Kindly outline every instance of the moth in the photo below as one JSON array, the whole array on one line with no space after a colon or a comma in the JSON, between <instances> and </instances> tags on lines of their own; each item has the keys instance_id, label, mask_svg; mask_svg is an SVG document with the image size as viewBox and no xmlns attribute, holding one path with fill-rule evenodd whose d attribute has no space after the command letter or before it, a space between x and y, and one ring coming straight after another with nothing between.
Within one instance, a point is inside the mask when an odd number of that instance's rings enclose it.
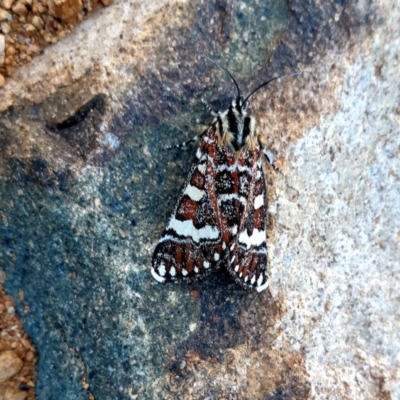
<instances>
[{"instance_id":1,"label":"moth","mask_svg":"<svg viewBox=\"0 0 400 400\"><path fill-rule=\"evenodd\" d=\"M270 154L261 144L261 134L258 132L255 119L248 114L249 98L259 89L280 77L271 79L256 88L243 101L237 82L226 68L209 59L227 73L237 88L237 96L226 111L212 112L214 120L200 136L200 144L189 173L169 221L153 254L151 274L159 282L189 280L204 275L224 265L237 283L246 288L255 289L258 293L263 291L268 287L266 232L266 191L264 173L262 167L262 153L266 156L268 162L273 163Z\"/></svg>"}]
</instances>

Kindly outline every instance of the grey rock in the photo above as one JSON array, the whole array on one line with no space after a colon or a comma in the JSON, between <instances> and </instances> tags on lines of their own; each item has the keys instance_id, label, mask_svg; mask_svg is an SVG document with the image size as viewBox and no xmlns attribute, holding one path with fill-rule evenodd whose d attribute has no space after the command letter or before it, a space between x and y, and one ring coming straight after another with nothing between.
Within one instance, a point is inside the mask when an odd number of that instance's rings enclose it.
<instances>
[{"instance_id":1,"label":"grey rock","mask_svg":"<svg viewBox=\"0 0 400 400\"><path fill-rule=\"evenodd\" d=\"M399 186L398 173L399 126L398 47L400 19L395 0L377 4L300 1L282 2L150 2L116 3L82 24L71 36L46 50L45 54L17 71L2 93L0 124L0 208L8 223L0 225L1 267L7 272L6 290L15 298L17 311L39 351L37 394L39 399L109 399L198 399L202 398L267 399L399 398L399 303ZM270 266L270 289L261 295L238 288L222 269L194 284L160 285L150 275L151 256L197 148L165 150L167 146L189 140L209 118L201 103L202 96L217 107L227 105L235 89L224 74L198 56L207 54L232 70L244 93L271 77L300 70L301 76L278 81L252 99L251 108L283 174L266 167L270 216L268 247ZM18 300L18 289L24 289L24 300Z\"/></svg>"}]
</instances>

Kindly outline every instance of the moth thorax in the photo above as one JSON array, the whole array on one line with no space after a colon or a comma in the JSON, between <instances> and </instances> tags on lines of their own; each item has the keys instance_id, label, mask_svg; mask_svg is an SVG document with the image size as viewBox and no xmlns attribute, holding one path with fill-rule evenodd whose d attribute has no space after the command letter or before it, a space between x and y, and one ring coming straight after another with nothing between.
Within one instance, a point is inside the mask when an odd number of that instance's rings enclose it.
<instances>
[{"instance_id":1,"label":"moth thorax","mask_svg":"<svg viewBox=\"0 0 400 400\"><path fill-rule=\"evenodd\" d=\"M244 130L247 132L245 136L245 141L246 145L250 150L254 150L257 144L256 123L255 118L249 116L245 118L245 126Z\"/></svg>"},{"instance_id":2,"label":"moth thorax","mask_svg":"<svg viewBox=\"0 0 400 400\"><path fill-rule=\"evenodd\" d=\"M248 116L245 106L239 102L234 100L228 110L219 113L217 120L218 122L220 135L223 143L231 145L236 152L240 151L243 147L247 147L253 150L256 143L256 124L254 118Z\"/></svg>"}]
</instances>

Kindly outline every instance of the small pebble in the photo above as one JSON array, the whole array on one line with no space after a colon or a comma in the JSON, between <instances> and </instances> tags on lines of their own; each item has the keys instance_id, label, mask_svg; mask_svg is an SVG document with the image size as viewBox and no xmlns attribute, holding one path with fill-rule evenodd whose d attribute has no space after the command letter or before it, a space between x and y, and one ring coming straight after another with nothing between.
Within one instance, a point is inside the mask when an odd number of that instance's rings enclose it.
<instances>
[{"instance_id":1,"label":"small pebble","mask_svg":"<svg viewBox=\"0 0 400 400\"><path fill-rule=\"evenodd\" d=\"M44 22L41 17L35 15L32 19L32 25L33 25L38 29L42 29L44 26Z\"/></svg>"},{"instance_id":2,"label":"small pebble","mask_svg":"<svg viewBox=\"0 0 400 400\"><path fill-rule=\"evenodd\" d=\"M196 323L193 323L189 324L189 329L192 333L193 332L197 329L197 325Z\"/></svg>"},{"instance_id":3,"label":"small pebble","mask_svg":"<svg viewBox=\"0 0 400 400\"><path fill-rule=\"evenodd\" d=\"M24 25L24 30L27 32L32 32L36 31L36 27L32 24L28 24L30 23Z\"/></svg>"},{"instance_id":4,"label":"small pebble","mask_svg":"<svg viewBox=\"0 0 400 400\"><path fill-rule=\"evenodd\" d=\"M20 16L24 16L28 14L28 10L25 5L21 2L18 2L12 7L12 11L16 14Z\"/></svg>"},{"instance_id":5,"label":"small pebble","mask_svg":"<svg viewBox=\"0 0 400 400\"><path fill-rule=\"evenodd\" d=\"M0 65L4 64L5 60L5 37L4 35L0 35Z\"/></svg>"},{"instance_id":6,"label":"small pebble","mask_svg":"<svg viewBox=\"0 0 400 400\"><path fill-rule=\"evenodd\" d=\"M7 388L6 389L4 395L5 396L0 399L13 400L25 400L27 397L27 392L20 391L16 388L9 387Z\"/></svg>"},{"instance_id":7,"label":"small pebble","mask_svg":"<svg viewBox=\"0 0 400 400\"><path fill-rule=\"evenodd\" d=\"M26 354L25 359L27 361L31 361L33 360L35 355L34 354L32 351L28 351Z\"/></svg>"},{"instance_id":8,"label":"small pebble","mask_svg":"<svg viewBox=\"0 0 400 400\"><path fill-rule=\"evenodd\" d=\"M1 7L7 10L9 10L10 9L13 2L13 0L0 0L0 3Z\"/></svg>"},{"instance_id":9,"label":"small pebble","mask_svg":"<svg viewBox=\"0 0 400 400\"><path fill-rule=\"evenodd\" d=\"M16 355L14 351L10 350L7 350L0 353L0 383L5 381L19 372L23 364L22 360Z\"/></svg>"},{"instance_id":10,"label":"small pebble","mask_svg":"<svg viewBox=\"0 0 400 400\"><path fill-rule=\"evenodd\" d=\"M7 22L1 22L0 24L0 28L3 34L7 35L8 34L11 32L11 27L9 23Z\"/></svg>"},{"instance_id":11,"label":"small pebble","mask_svg":"<svg viewBox=\"0 0 400 400\"><path fill-rule=\"evenodd\" d=\"M10 15L6 10L0 9L0 22L3 21L7 21Z\"/></svg>"},{"instance_id":12,"label":"small pebble","mask_svg":"<svg viewBox=\"0 0 400 400\"><path fill-rule=\"evenodd\" d=\"M28 339L24 338L20 340L22 341L21 342L23 346L27 349L30 349L31 347L31 345Z\"/></svg>"}]
</instances>

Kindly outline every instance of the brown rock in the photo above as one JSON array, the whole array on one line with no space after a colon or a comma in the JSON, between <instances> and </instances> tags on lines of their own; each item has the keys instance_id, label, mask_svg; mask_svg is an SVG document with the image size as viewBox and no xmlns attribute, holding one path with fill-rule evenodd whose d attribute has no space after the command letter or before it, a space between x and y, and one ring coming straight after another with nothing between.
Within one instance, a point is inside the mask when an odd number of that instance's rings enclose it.
<instances>
[{"instance_id":1,"label":"brown rock","mask_svg":"<svg viewBox=\"0 0 400 400\"><path fill-rule=\"evenodd\" d=\"M6 387L3 393L0 393L0 400L24 400L27 398L28 394L27 392L17 390L16 388L10 387Z\"/></svg>"},{"instance_id":2,"label":"brown rock","mask_svg":"<svg viewBox=\"0 0 400 400\"><path fill-rule=\"evenodd\" d=\"M0 383L5 381L16 374L21 368L23 364L22 360L16 355L14 351L11 350L7 350L0 353Z\"/></svg>"},{"instance_id":3,"label":"brown rock","mask_svg":"<svg viewBox=\"0 0 400 400\"><path fill-rule=\"evenodd\" d=\"M4 35L0 35L0 65L3 65L5 61L5 37Z\"/></svg>"},{"instance_id":4,"label":"brown rock","mask_svg":"<svg viewBox=\"0 0 400 400\"><path fill-rule=\"evenodd\" d=\"M11 31L11 27L9 23L7 22L1 22L0 24L0 28L4 35L5 34L9 34Z\"/></svg>"},{"instance_id":5,"label":"brown rock","mask_svg":"<svg viewBox=\"0 0 400 400\"><path fill-rule=\"evenodd\" d=\"M43 19L39 16L35 15L32 19L32 25L33 25L38 29L42 29L44 27L44 23Z\"/></svg>"},{"instance_id":6,"label":"brown rock","mask_svg":"<svg viewBox=\"0 0 400 400\"><path fill-rule=\"evenodd\" d=\"M7 10L10 9L13 2L13 0L0 0L0 6Z\"/></svg>"},{"instance_id":7,"label":"brown rock","mask_svg":"<svg viewBox=\"0 0 400 400\"><path fill-rule=\"evenodd\" d=\"M27 32L32 32L36 31L36 27L34 25L27 23L29 24L25 24L24 26L24 30Z\"/></svg>"},{"instance_id":8,"label":"brown rock","mask_svg":"<svg viewBox=\"0 0 400 400\"><path fill-rule=\"evenodd\" d=\"M27 15L28 11L27 7L21 2L17 2L12 8L12 11L16 14L20 16L24 16Z\"/></svg>"},{"instance_id":9,"label":"brown rock","mask_svg":"<svg viewBox=\"0 0 400 400\"><path fill-rule=\"evenodd\" d=\"M5 10L1 9L0 10L0 22L3 21L7 21L9 16L11 16L10 13Z\"/></svg>"},{"instance_id":10,"label":"brown rock","mask_svg":"<svg viewBox=\"0 0 400 400\"><path fill-rule=\"evenodd\" d=\"M35 355L34 354L32 351L28 351L26 354L25 360L26 359L27 361L31 361L33 360Z\"/></svg>"},{"instance_id":11,"label":"brown rock","mask_svg":"<svg viewBox=\"0 0 400 400\"><path fill-rule=\"evenodd\" d=\"M44 14L47 10L47 6L43 5L45 4L39 3L35 3L35 6L34 4L36 11L40 14Z\"/></svg>"},{"instance_id":12,"label":"brown rock","mask_svg":"<svg viewBox=\"0 0 400 400\"><path fill-rule=\"evenodd\" d=\"M7 297L4 302L4 303L7 309L8 308L12 307L14 306L13 299L12 301L11 297Z\"/></svg>"},{"instance_id":13,"label":"brown rock","mask_svg":"<svg viewBox=\"0 0 400 400\"><path fill-rule=\"evenodd\" d=\"M81 0L49 0L49 6L50 14L57 18L58 18L65 22L74 22L78 21L78 16L82 10L83 6Z\"/></svg>"},{"instance_id":14,"label":"brown rock","mask_svg":"<svg viewBox=\"0 0 400 400\"><path fill-rule=\"evenodd\" d=\"M31 344L29 340L26 338L22 338L21 341L22 345L27 349L30 349L31 348Z\"/></svg>"},{"instance_id":15,"label":"brown rock","mask_svg":"<svg viewBox=\"0 0 400 400\"><path fill-rule=\"evenodd\" d=\"M7 46L6 53L7 57L8 55L13 56L15 53L16 55L17 50L12 46Z\"/></svg>"}]
</instances>

